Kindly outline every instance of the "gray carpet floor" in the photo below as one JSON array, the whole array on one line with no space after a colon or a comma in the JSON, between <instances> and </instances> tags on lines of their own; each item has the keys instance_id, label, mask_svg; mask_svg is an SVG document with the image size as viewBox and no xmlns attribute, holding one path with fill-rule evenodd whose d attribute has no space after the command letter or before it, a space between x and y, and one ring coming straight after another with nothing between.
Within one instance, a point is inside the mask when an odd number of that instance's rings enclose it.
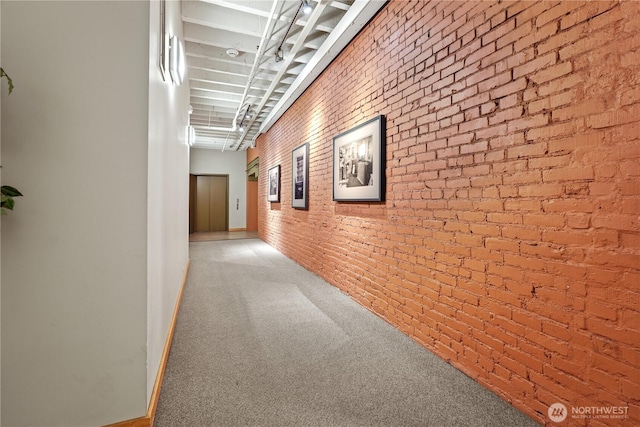
<instances>
[{"instance_id":1,"label":"gray carpet floor","mask_svg":"<svg viewBox=\"0 0 640 427\"><path fill-rule=\"evenodd\" d=\"M154 427L201 426L315 426L321 427L381 426L453 426L537 426L534 421L355 302L349 297L258 239L190 243L191 266L183 297L154 423Z\"/></svg>"}]
</instances>

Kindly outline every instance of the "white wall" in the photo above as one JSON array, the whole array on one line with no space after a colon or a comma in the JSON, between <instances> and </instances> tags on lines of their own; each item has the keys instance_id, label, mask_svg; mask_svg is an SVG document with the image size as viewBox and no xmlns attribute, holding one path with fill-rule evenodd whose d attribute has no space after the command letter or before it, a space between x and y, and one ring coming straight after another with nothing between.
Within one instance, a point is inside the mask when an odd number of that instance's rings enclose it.
<instances>
[{"instance_id":1,"label":"white wall","mask_svg":"<svg viewBox=\"0 0 640 427\"><path fill-rule=\"evenodd\" d=\"M183 119L155 130L168 110L150 112L150 101L162 96L156 82L150 83L149 46L150 3L133 1L57 2L2 1L2 65L12 76L17 87L10 97L2 96L2 142L3 182L16 186L26 195L19 199L15 211L2 220L2 299L1 303L2 371L2 425L78 426L101 425L144 415L147 407L150 378L156 379L152 364L157 358L158 336L167 326L149 327L150 319L161 318L164 323L173 306L186 256L184 243L177 236L186 225L186 214L164 208L186 198L179 186L180 165L170 169L166 178L158 178L170 155L178 155L177 162L186 161L179 130ZM173 221L179 224L155 237L149 236ZM146 309L148 304L163 301L162 307ZM154 215L161 216L155 221L147 221ZM170 266L160 267L171 258Z\"/></svg>"},{"instance_id":2,"label":"white wall","mask_svg":"<svg viewBox=\"0 0 640 427\"><path fill-rule=\"evenodd\" d=\"M147 352L147 401L152 392L188 257L189 220L188 216L189 196L189 149L186 139L186 130L188 123L189 89L187 79L180 87L162 80L158 65L159 1L153 1L150 8L149 111L149 157L148 190L149 194L148 231ZM166 5L167 21L167 31L182 38L180 1L168 1Z\"/></svg>"},{"instance_id":3,"label":"white wall","mask_svg":"<svg viewBox=\"0 0 640 427\"><path fill-rule=\"evenodd\" d=\"M229 228L246 228L246 183L247 179L246 174L246 151L225 151L197 148L191 148L190 174L214 174L229 175Z\"/></svg>"}]
</instances>

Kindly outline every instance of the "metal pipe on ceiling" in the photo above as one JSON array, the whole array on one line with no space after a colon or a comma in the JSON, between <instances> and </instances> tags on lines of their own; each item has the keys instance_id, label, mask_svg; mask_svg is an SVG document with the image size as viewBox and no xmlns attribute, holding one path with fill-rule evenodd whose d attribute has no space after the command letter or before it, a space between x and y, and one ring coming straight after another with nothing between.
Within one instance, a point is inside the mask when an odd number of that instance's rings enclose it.
<instances>
[{"instance_id":1,"label":"metal pipe on ceiling","mask_svg":"<svg viewBox=\"0 0 640 427\"><path fill-rule=\"evenodd\" d=\"M314 9L305 26L298 36L294 44L291 48L288 56L284 58L277 73L270 86L267 90L259 105L255 108L257 115L247 124L247 129L253 126L258 114L263 108L268 101L271 95L275 90L281 78L286 72L298 51L303 48L305 40L311 31L312 31L327 5L326 3L320 2ZM248 130L240 136L236 150L237 150L242 146L248 132ZM298 14L297 11L293 21L297 18ZM301 3L298 10L302 7L302 3Z\"/></svg>"},{"instance_id":2,"label":"metal pipe on ceiling","mask_svg":"<svg viewBox=\"0 0 640 427\"><path fill-rule=\"evenodd\" d=\"M270 39L277 20L276 16L279 16L284 5L284 0L274 0L266 26L261 39L247 83L245 87L244 92L234 118L233 125L234 130L236 129L238 117L243 109L247 96L259 67L261 61L267 48L267 45Z\"/></svg>"},{"instance_id":3,"label":"metal pipe on ceiling","mask_svg":"<svg viewBox=\"0 0 640 427\"><path fill-rule=\"evenodd\" d=\"M282 8L285 4L285 0L274 0L271 9L267 24L261 38L251 71L240 102L233 119L231 127L207 127L208 130L224 132L235 132L237 129L237 121L239 116L245 105L246 100L254 78L257 72L260 62L264 56L267 46L273 32L275 25L278 20L276 17L280 15Z\"/></svg>"}]
</instances>

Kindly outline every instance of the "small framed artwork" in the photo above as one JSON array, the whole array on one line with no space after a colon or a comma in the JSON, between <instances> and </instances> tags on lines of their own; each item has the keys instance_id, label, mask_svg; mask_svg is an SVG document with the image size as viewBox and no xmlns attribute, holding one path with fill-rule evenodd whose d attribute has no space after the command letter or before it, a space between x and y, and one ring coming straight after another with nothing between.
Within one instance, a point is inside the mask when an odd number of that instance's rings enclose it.
<instances>
[{"instance_id":1,"label":"small framed artwork","mask_svg":"<svg viewBox=\"0 0 640 427\"><path fill-rule=\"evenodd\" d=\"M385 181L385 167L386 125L385 116L380 115L361 124L333 138L333 201L384 201Z\"/></svg>"},{"instance_id":2,"label":"small framed artwork","mask_svg":"<svg viewBox=\"0 0 640 427\"><path fill-rule=\"evenodd\" d=\"M306 143L292 150L292 207L298 209L307 209L308 199L308 155L309 147Z\"/></svg>"},{"instance_id":3,"label":"small framed artwork","mask_svg":"<svg viewBox=\"0 0 640 427\"><path fill-rule=\"evenodd\" d=\"M270 202L280 202L280 165L278 165L273 167L268 170L268 191L267 200Z\"/></svg>"}]
</instances>

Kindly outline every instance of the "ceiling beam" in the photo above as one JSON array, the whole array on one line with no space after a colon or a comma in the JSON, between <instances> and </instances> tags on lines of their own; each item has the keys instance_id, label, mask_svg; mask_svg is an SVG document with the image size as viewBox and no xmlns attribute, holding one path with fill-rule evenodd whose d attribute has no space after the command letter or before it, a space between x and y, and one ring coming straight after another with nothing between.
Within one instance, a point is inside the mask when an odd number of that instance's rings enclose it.
<instances>
[{"instance_id":1,"label":"ceiling beam","mask_svg":"<svg viewBox=\"0 0 640 427\"><path fill-rule=\"evenodd\" d=\"M289 66L293 61L296 54L303 46L306 38L312 31L316 21L320 18L325 7L326 7L326 3L320 3L315 6L310 16L306 26L299 34L296 41L291 49L285 57L279 70L261 102L255 109L258 114L261 113L268 99L280 83L282 78L286 73ZM248 132L244 132L240 137L236 149L240 148ZM251 120L249 127L253 124L256 119L255 115Z\"/></svg>"},{"instance_id":2,"label":"ceiling beam","mask_svg":"<svg viewBox=\"0 0 640 427\"><path fill-rule=\"evenodd\" d=\"M185 23L184 28L184 40L188 42L194 42L206 45L219 47L224 49L233 48L241 52L252 53L256 52L261 39L257 36L229 32L231 31L206 27L202 25L190 23Z\"/></svg>"},{"instance_id":3,"label":"ceiling beam","mask_svg":"<svg viewBox=\"0 0 640 427\"><path fill-rule=\"evenodd\" d=\"M262 34L261 29L265 27L268 18L253 14L249 14L232 8L220 8L202 1L185 1L181 3L182 5L182 17L183 21L215 29L223 30L235 33L248 35L260 38Z\"/></svg>"},{"instance_id":4,"label":"ceiling beam","mask_svg":"<svg viewBox=\"0 0 640 427\"><path fill-rule=\"evenodd\" d=\"M315 55L278 103L272 110L269 116L261 125L260 134L268 131L281 115L287 110L344 48L377 13L387 2L387 0L356 0L337 26L334 32L332 32Z\"/></svg>"}]
</instances>

